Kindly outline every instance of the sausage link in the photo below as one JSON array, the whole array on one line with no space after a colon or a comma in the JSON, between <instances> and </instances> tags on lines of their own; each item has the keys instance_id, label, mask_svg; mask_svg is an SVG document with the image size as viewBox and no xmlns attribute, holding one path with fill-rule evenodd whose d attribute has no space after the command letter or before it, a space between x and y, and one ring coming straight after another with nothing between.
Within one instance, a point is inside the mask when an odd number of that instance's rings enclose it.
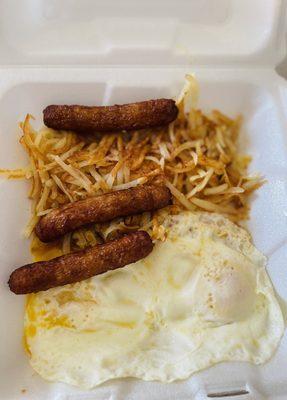
<instances>
[{"instance_id":1,"label":"sausage link","mask_svg":"<svg viewBox=\"0 0 287 400\"><path fill-rule=\"evenodd\" d=\"M35 232L41 241L46 242L52 241L65 234L85 225L92 223L101 223L106 222L118 217L123 217L141 213L147 211L152 211L166 206L171 203L171 195L168 189L164 186L146 185L148 186L138 186L134 188L117 191L67 204L53 210L48 214L42 217L36 226Z\"/></svg>"},{"instance_id":2,"label":"sausage link","mask_svg":"<svg viewBox=\"0 0 287 400\"><path fill-rule=\"evenodd\" d=\"M51 105L45 108L43 112L45 125L56 130L70 130L81 133L90 132L100 132L127 131L161 126L166 125L176 119L178 113L178 109L173 99L157 99L146 101L121 105L105 106L98 106L64 105Z\"/></svg>"},{"instance_id":3,"label":"sausage link","mask_svg":"<svg viewBox=\"0 0 287 400\"><path fill-rule=\"evenodd\" d=\"M38 262L32 263L21 267L12 272L8 283L10 290L16 294L24 294L46 290L50 288L78 282L89 278L96 275L104 273L110 270L116 269L137 261L147 256L152 250L153 244L149 235L143 231L136 231L115 240L66 255L58 257L48 261Z\"/></svg>"}]
</instances>

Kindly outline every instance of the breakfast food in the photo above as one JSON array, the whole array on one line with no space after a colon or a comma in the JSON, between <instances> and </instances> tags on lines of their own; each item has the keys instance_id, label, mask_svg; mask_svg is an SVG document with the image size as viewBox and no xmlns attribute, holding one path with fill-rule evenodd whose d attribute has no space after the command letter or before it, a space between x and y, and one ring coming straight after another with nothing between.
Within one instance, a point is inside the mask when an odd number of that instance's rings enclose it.
<instances>
[{"instance_id":1,"label":"breakfast food","mask_svg":"<svg viewBox=\"0 0 287 400\"><path fill-rule=\"evenodd\" d=\"M23 294L41 291L54 287L81 281L110 270L122 267L145 257L152 251L153 245L148 233L141 231L137 231L124 236L118 239L91 247L46 261L41 261L26 265L15 270L11 275L9 281L10 290L17 294Z\"/></svg>"},{"instance_id":2,"label":"breakfast food","mask_svg":"<svg viewBox=\"0 0 287 400\"><path fill-rule=\"evenodd\" d=\"M23 135L20 141L29 156L29 166L24 169L0 171L11 178L25 177L33 183L28 197L33 200L32 216L24 234L31 239L31 252L35 262L13 271L9 281L10 289L18 294L28 293L25 314L25 345L33 368L43 377L51 381L61 381L89 389L107 380L127 376L166 382L187 378L192 373L222 361L247 361L259 364L269 359L277 347L284 329L282 313L265 269L266 259L253 245L249 233L233 223L248 218L248 197L264 183L259 176L249 176L247 170L251 157L239 153L237 142L242 117L232 119L216 110L207 115L194 107L198 90L195 78L189 75L176 103L166 99L109 107L49 106L44 111L44 120L47 126L37 131L31 125L31 116L27 115L21 126Z\"/></svg>"},{"instance_id":3,"label":"breakfast food","mask_svg":"<svg viewBox=\"0 0 287 400\"><path fill-rule=\"evenodd\" d=\"M95 223L101 223L113 220L118 217L124 217L149 211L153 211L171 204L171 195L167 187L163 185L156 186L152 185L146 186L140 186L124 190L116 191L66 204L53 210L48 214L42 217L35 228L35 232L41 241L46 242L52 241L65 234L88 224Z\"/></svg>"},{"instance_id":4,"label":"breakfast food","mask_svg":"<svg viewBox=\"0 0 287 400\"><path fill-rule=\"evenodd\" d=\"M50 105L43 112L45 125L51 128L59 130L70 130L83 133L90 132L97 132L128 131L146 128L151 128L166 125L177 118L178 110L174 100L170 99L158 99L122 105L92 107L77 105Z\"/></svg>"},{"instance_id":5,"label":"breakfast food","mask_svg":"<svg viewBox=\"0 0 287 400\"><path fill-rule=\"evenodd\" d=\"M110 379L130 376L148 380L168 382L189 377L191 373L223 361L248 361L258 365L267 361L276 349L284 329L283 317L265 268L266 259L252 244L249 234L222 216L216 214L183 212L165 219L164 226L167 233L166 241L156 241L153 252L143 260L119 270L111 271L82 282L29 296L25 318L25 337L32 367L44 378L51 381L60 381L87 388L91 388Z\"/></svg>"},{"instance_id":6,"label":"breakfast food","mask_svg":"<svg viewBox=\"0 0 287 400\"><path fill-rule=\"evenodd\" d=\"M193 76L187 76L186 84L176 103L179 111L177 119L167 127L127 133L111 133L99 136L89 135L81 136L75 133L66 131L58 131L45 127L37 131L31 124L32 118L29 114L21 125L23 135L20 141L29 156L29 164L27 168L0 171L10 178L26 177L32 183L29 197L33 202L32 215L25 232L26 237L31 236L40 218L65 204L110 192L150 184L164 183L171 192L173 206L165 209L167 214L186 209L191 211L202 210L221 213L236 222L248 218L249 208L249 197L263 182L260 176L249 175L247 170L251 158L239 152L237 143L242 117L232 119L216 110L207 115L194 107L190 108L190 100L197 97L197 84ZM158 224L157 213L146 212L132 217L120 218L109 223L77 229L72 235L65 235L58 244L66 252L67 248L75 250L98 243L98 235L105 239L116 235L118 231L128 231L132 229L147 230L155 240L165 237L163 228Z\"/></svg>"}]
</instances>

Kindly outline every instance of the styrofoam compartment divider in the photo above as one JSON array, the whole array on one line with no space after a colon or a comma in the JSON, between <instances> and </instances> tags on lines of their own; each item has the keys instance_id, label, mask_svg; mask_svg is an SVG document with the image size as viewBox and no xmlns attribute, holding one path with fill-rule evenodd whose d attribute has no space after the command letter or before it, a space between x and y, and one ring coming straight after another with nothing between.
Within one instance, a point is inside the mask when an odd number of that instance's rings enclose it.
<instances>
[{"instance_id":1,"label":"styrofoam compartment divider","mask_svg":"<svg viewBox=\"0 0 287 400\"><path fill-rule=\"evenodd\" d=\"M81 8L76 0L48 1L25 0L21 2L11 1L1 0L0 5L0 125L0 167L18 167L26 164L27 159L18 141L20 134L17 124L29 112L36 117L35 126L42 124L42 108L51 103L111 104L160 97L175 97L181 88L185 73L195 72L200 84L200 107L206 110L217 108L232 116L243 113L244 121L241 140L242 149L253 156L251 170L261 172L268 181L253 198L251 217L248 226L259 249L269 257L268 271L285 310L287 295L287 83L276 75L274 68L282 56L284 2L272 0L250 2L233 0L201 1L159 1L152 14L150 0L141 3L143 27L158 25L154 40L140 32L132 21L136 21L136 9L132 1L124 0L123 5L130 14L123 13L123 9L110 0L106 2L84 0ZM20 181L7 181L2 179L0 194L0 314L1 318L0 341L0 398L7 400L77 400L115 399L119 400L194 399L222 398L227 391L231 400L238 393L238 399L263 399L282 400L287 398L287 334L283 339L279 349L271 361L261 367L245 363L223 363L196 374L186 381L164 384L130 379L113 381L87 392L62 384L51 384L44 381L30 367L21 342L23 327L24 297L14 296L9 291L6 282L13 268L30 260L28 240L23 240L21 233L29 217L30 205L27 196L27 183ZM105 25L105 18L111 21L107 28L106 46L94 40ZM80 39L73 44L68 29L74 38L81 34L81 28L90 39L81 45ZM124 22L130 19L130 44L126 40ZM181 44L190 50L181 58L177 52ZM163 34L173 27L167 41ZM186 62L192 54L197 63ZM111 31L112 20L119 31ZM21 15L24 5L30 13ZM114 14L110 16L111 5L115 5ZM242 21L246 21L246 32L242 27ZM121 59L125 52L129 53L127 59ZM224 30L232 35L225 38Z\"/></svg>"}]
</instances>

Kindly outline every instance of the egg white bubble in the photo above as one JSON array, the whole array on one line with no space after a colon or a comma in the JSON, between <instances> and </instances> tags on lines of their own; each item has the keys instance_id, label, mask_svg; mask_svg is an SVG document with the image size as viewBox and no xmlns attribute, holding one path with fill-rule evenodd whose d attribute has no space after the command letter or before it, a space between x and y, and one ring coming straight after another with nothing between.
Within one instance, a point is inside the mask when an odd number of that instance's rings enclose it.
<instances>
[{"instance_id":1,"label":"egg white bubble","mask_svg":"<svg viewBox=\"0 0 287 400\"><path fill-rule=\"evenodd\" d=\"M75 284L53 289L30 296L25 315L25 332L32 367L44 378L51 381L60 381L86 388L91 388L107 380L122 377L130 377L167 382L186 378L193 373L222 361L248 361L258 365L267 361L276 349L284 330L283 316L270 281L265 269L266 259L252 244L249 234L222 216L214 214L185 212L168 218L164 223L168 238L163 242L157 242L152 253L143 260L120 269Z\"/></svg>"}]
</instances>

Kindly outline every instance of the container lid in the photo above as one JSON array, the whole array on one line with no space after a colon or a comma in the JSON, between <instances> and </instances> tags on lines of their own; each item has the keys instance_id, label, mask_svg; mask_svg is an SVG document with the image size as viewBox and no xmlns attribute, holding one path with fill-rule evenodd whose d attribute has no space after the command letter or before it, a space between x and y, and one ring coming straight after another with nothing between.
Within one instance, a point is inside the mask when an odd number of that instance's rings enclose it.
<instances>
[{"instance_id":1,"label":"container lid","mask_svg":"<svg viewBox=\"0 0 287 400\"><path fill-rule=\"evenodd\" d=\"M197 0L80 0L20 0L2 0L0 7L0 65L72 66L79 65L99 66L108 65L215 65L245 65L275 66L284 55L285 1L275 0Z\"/></svg>"}]
</instances>

